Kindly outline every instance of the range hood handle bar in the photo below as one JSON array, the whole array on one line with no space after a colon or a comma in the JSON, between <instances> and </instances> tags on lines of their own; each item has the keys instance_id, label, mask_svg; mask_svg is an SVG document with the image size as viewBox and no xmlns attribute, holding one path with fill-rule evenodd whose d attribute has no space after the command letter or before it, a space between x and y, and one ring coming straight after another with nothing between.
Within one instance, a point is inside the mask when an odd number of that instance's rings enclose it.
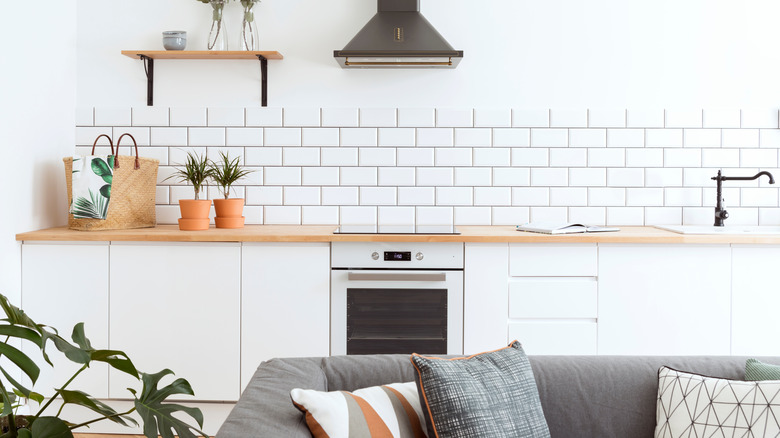
<instances>
[{"instance_id":1,"label":"range hood handle bar","mask_svg":"<svg viewBox=\"0 0 780 438\"><path fill-rule=\"evenodd\" d=\"M348 57L346 57L345 62L345 66L360 66L358 65L375 66L452 66L452 57L450 57L448 62L350 62Z\"/></svg>"}]
</instances>

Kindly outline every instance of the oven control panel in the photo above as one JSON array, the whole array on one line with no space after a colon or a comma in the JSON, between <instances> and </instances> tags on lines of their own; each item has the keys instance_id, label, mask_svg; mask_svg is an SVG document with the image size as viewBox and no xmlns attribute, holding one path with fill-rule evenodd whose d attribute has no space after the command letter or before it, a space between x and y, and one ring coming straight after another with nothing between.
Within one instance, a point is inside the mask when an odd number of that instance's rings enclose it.
<instances>
[{"instance_id":1,"label":"oven control panel","mask_svg":"<svg viewBox=\"0 0 780 438\"><path fill-rule=\"evenodd\" d=\"M384 261L410 261L412 260L410 251L384 251Z\"/></svg>"},{"instance_id":2,"label":"oven control panel","mask_svg":"<svg viewBox=\"0 0 780 438\"><path fill-rule=\"evenodd\" d=\"M333 242L331 246L331 268L368 268L417 269L443 269L447 268L462 269L463 265L464 247L462 242Z\"/></svg>"}]
</instances>

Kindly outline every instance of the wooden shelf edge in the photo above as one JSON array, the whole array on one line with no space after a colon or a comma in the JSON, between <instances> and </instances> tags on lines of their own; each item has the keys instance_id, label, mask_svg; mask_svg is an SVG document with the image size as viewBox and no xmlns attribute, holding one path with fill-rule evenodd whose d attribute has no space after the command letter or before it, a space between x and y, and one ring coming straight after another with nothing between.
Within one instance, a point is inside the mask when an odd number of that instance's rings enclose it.
<instances>
[{"instance_id":1,"label":"wooden shelf edge","mask_svg":"<svg viewBox=\"0 0 780 438\"><path fill-rule=\"evenodd\" d=\"M122 50L121 53L126 56L133 58L138 58L142 55L146 56L152 59L250 59L257 60L257 55L261 55L270 60L279 60L283 59L283 55L277 51L177 51L155 50Z\"/></svg>"}]
</instances>

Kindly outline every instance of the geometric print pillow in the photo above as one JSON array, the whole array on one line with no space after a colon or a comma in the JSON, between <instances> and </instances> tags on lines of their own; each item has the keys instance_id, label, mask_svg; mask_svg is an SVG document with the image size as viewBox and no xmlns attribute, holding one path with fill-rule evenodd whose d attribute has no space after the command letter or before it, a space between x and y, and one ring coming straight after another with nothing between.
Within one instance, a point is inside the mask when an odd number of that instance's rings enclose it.
<instances>
[{"instance_id":1,"label":"geometric print pillow","mask_svg":"<svg viewBox=\"0 0 780 438\"><path fill-rule=\"evenodd\" d=\"M295 388L291 392L291 397L295 406L304 413L307 425L314 438L348 438L352 437L381 438L426 438L424 419L415 382L391 384L360 389L353 392L341 391L325 392Z\"/></svg>"},{"instance_id":2,"label":"geometric print pillow","mask_svg":"<svg viewBox=\"0 0 780 438\"><path fill-rule=\"evenodd\" d=\"M701 437L777 437L780 433L780 381L749 382L715 378L682 372L663 366L659 371L659 376L655 438Z\"/></svg>"}]
</instances>

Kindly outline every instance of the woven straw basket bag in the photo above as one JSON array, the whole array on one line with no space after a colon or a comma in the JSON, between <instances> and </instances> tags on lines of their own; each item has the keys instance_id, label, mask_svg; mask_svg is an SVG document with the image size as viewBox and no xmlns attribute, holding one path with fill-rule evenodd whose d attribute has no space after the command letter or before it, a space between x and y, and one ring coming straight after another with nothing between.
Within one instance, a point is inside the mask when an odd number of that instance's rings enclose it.
<instances>
[{"instance_id":1,"label":"woven straw basket bag","mask_svg":"<svg viewBox=\"0 0 780 438\"><path fill-rule=\"evenodd\" d=\"M132 135L125 133L120 136L116 144L116 153L111 190L111 195L106 219L76 218L69 213L68 225L70 229L85 231L142 228L156 226L155 206L157 175L159 160L139 157L137 143ZM68 203L70 207L72 200L72 173L73 157L64 158ZM129 137L135 145L135 156L119 156L119 144L125 136ZM95 139L91 154L94 155L96 144L101 137L106 137L110 143L112 156L115 148L109 136L102 134Z\"/></svg>"}]
</instances>

